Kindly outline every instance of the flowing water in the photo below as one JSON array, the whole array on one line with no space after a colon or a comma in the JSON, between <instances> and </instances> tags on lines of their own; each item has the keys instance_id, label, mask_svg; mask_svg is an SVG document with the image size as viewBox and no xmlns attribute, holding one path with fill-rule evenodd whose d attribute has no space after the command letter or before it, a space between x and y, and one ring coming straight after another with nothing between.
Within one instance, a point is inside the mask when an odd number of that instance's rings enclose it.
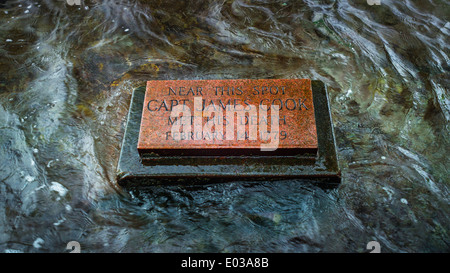
<instances>
[{"instance_id":1,"label":"flowing water","mask_svg":"<svg viewBox=\"0 0 450 273\"><path fill-rule=\"evenodd\" d=\"M234 0L209 1L149 0L81 0L81 5L71 5L62 0L16 1L2 0L0 7L0 252L65 252L68 241L79 241L82 252L365 252L368 241L379 241L382 252L442 252L450 250L449 192L450 50L450 3L445 0L381 0L381 5L368 5L367 0L320 0L316 1ZM327 190L298 181L240 182L199 186L176 186L150 187L144 191L121 189L114 180L132 89L146 80L163 79L224 79L229 78L310 78L324 81L328 87L343 180L339 187Z\"/></svg>"}]
</instances>

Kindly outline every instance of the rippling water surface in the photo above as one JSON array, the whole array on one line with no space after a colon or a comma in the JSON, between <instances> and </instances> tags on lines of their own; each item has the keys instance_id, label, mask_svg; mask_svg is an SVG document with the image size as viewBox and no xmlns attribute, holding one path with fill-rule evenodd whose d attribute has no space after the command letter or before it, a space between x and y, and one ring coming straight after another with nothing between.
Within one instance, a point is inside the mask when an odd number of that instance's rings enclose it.
<instances>
[{"instance_id":1,"label":"rippling water surface","mask_svg":"<svg viewBox=\"0 0 450 273\"><path fill-rule=\"evenodd\" d=\"M382 252L441 252L450 250L449 181L450 62L449 58L450 4L444 0L381 0L381 6L369 6L365 0L278 1L262 0L183 1L83 0L81 7L56 0L22 1L0 1L0 252L65 252L68 241L79 241L84 252L365 252L368 241L379 241ZM154 187L143 191L121 189L116 183L115 174L132 89L147 79L220 79L225 78L310 78L324 81L328 86L343 180L338 188L327 190L296 181L254 183L242 182L191 187L181 186Z\"/></svg>"}]
</instances>

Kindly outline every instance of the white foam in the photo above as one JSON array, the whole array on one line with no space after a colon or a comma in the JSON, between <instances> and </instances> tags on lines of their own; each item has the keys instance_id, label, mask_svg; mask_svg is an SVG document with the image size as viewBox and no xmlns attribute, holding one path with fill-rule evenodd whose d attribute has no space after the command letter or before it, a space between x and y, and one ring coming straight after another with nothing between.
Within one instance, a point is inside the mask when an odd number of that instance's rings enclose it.
<instances>
[{"instance_id":1,"label":"white foam","mask_svg":"<svg viewBox=\"0 0 450 273\"><path fill-rule=\"evenodd\" d=\"M35 177L33 177L28 175L24 177L26 178L25 179L27 182L31 182L35 180Z\"/></svg>"},{"instance_id":2,"label":"white foam","mask_svg":"<svg viewBox=\"0 0 450 273\"><path fill-rule=\"evenodd\" d=\"M63 197L67 194L68 190L61 184L57 182L51 182L50 190L57 192L61 197Z\"/></svg>"},{"instance_id":3,"label":"white foam","mask_svg":"<svg viewBox=\"0 0 450 273\"><path fill-rule=\"evenodd\" d=\"M24 253L22 251L14 249L5 249L4 253Z\"/></svg>"}]
</instances>

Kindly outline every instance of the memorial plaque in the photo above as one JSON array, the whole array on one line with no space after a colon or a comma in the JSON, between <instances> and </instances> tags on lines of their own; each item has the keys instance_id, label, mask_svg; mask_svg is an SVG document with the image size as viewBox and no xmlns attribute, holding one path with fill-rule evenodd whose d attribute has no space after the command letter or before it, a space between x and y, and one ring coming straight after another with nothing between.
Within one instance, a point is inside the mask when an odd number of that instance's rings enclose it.
<instances>
[{"instance_id":1,"label":"memorial plaque","mask_svg":"<svg viewBox=\"0 0 450 273\"><path fill-rule=\"evenodd\" d=\"M231 181L268 181L290 179L332 187L340 182L340 170L337 157L333 126L326 87L321 81L299 79L291 80L221 80L159 81L141 82L139 87L133 91L117 171L117 180L120 185L128 187L142 187L147 185L174 184L204 184ZM277 145L267 148L264 144L273 142ZM227 126L232 119L235 127ZM239 125L239 119L245 121Z\"/></svg>"},{"instance_id":2,"label":"memorial plaque","mask_svg":"<svg viewBox=\"0 0 450 273\"><path fill-rule=\"evenodd\" d=\"M311 80L307 79L273 79L247 80L206 80L148 81L143 106L141 123L137 148L141 155L208 155L284 155L307 154L316 155L318 147L318 143Z\"/></svg>"}]
</instances>

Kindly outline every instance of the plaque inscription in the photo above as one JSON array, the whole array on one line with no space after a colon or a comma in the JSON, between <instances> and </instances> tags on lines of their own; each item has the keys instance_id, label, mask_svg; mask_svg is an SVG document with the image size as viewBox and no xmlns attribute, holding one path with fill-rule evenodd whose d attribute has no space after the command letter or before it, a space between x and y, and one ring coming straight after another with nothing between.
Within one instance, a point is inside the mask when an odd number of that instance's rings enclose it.
<instances>
[{"instance_id":1,"label":"plaque inscription","mask_svg":"<svg viewBox=\"0 0 450 273\"><path fill-rule=\"evenodd\" d=\"M148 81L144 100L138 144L138 150L140 154L203 155L237 155L256 154L260 155L277 153L286 154L317 153L318 145L311 80L307 79L267 79L255 80L245 79L243 80L166 80Z\"/></svg>"}]
</instances>

